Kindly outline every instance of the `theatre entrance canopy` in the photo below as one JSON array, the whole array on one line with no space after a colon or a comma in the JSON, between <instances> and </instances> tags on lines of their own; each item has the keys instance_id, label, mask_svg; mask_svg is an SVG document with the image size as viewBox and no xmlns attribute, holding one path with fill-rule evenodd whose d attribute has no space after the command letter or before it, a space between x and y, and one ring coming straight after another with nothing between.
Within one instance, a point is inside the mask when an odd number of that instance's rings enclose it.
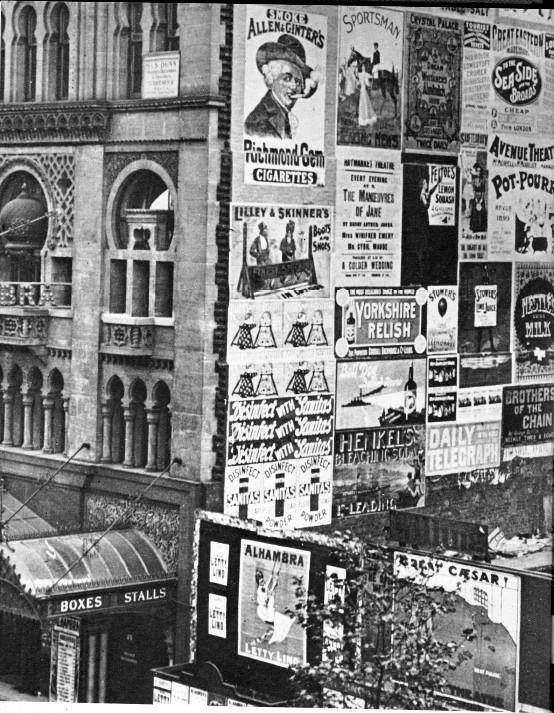
<instances>
[{"instance_id":1,"label":"theatre entrance canopy","mask_svg":"<svg viewBox=\"0 0 554 713\"><path fill-rule=\"evenodd\" d=\"M145 534L136 529L112 530L102 537L100 532L93 532L32 537L0 543L0 610L34 619L40 619L68 615L83 615L112 612L166 604L173 599L177 579L169 570L161 554Z\"/></svg>"}]
</instances>

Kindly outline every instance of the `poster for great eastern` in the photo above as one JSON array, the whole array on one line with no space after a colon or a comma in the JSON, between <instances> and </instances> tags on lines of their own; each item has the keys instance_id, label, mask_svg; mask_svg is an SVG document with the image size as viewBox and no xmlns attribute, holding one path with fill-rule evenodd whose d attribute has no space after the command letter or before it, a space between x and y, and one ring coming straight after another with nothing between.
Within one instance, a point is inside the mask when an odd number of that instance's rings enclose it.
<instances>
[{"instance_id":1,"label":"poster for great eastern","mask_svg":"<svg viewBox=\"0 0 554 713\"><path fill-rule=\"evenodd\" d=\"M324 83L327 46L327 20L325 16L298 10L288 10L248 4L246 14L246 33L244 67L244 179L246 184L307 186L323 185L325 172L324 143L325 89Z\"/></svg>"},{"instance_id":2,"label":"poster for great eastern","mask_svg":"<svg viewBox=\"0 0 554 713\"><path fill-rule=\"evenodd\" d=\"M404 149L457 152L459 146L460 124L460 94L462 45L461 24L458 20L410 13L407 18L407 32L406 43L407 49L406 106L404 120Z\"/></svg>"},{"instance_id":3,"label":"poster for great eastern","mask_svg":"<svg viewBox=\"0 0 554 713\"><path fill-rule=\"evenodd\" d=\"M374 9L366 6L348 6L339 8L339 53L337 119L337 144L342 145L400 149L403 30L403 17L401 13L385 8Z\"/></svg>"},{"instance_id":4,"label":"poster for great eastern","mask_svg":"<svg viewBox=\"0 0 554 713\"><path fill-rule=\"evenodd\" d=\"M240 560L238 616L238 655L284 668L306 664L306 630L296 619L294 614L299 604L301 608L306 607L309 582L310 551L250 540L242 540Z\"/></svg>"}]
</instances>

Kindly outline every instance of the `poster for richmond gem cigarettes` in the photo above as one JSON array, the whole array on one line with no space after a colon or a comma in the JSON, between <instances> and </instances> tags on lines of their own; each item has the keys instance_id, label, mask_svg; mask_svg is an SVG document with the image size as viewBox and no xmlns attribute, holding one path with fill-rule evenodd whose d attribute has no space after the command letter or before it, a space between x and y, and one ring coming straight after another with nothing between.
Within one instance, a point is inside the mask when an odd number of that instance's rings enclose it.
<instances>
[{"instance_id":1,"label":"poster for richmond gem cigarettes","mask_svg":"<svg viewBox=\"0 0 554 713\"><path fill-rule=\"evenodd\" d=\"M459 146L461 110L462 23L455 19L410 13L407 17L406 52L407 73L405 83L406 99L404 121L404 137L403 148L409 150L449 152L456 152Z\"/></svg>"},{"instance_id":2,"label":"poster for richmond gem cigarettes","mask_svg":"<svg viewBox=\"0 0 554 713\"><path fill-rule=\"evenodd\" d=\"M486 142L488 130L487 124L491 89L490 82L490 46L491 26L488 22L474 21L464 21L463 26L462 98L462 122L461 141L463 145L486 149Z\"/></svg>"},{"instance_id":3,"label":"poster for richmond gem cigarettes","mask_svg":"<svg viewBox=\"0 0 554 713\"><path fill-rule=\"evenodd\" d=\"M516 138L494 134L489 137L488 207L489 217L488 225L489 259L516 260L545 262L553 259L554 213L554 140L534 136L530 139Z\"/></svg>"},{"instance_id":4,"label":"poster for richmond gem cigarettes","mask_svg":"<svg viewBox=\"0 0 554 713\"><path fill-rule=\"evenodd\" d=\"M325 16L300 10L287 10L248 4L246 12L244 74L244 179L246 184L267 185L312 186L324 184L325 170L324 143L325 113L325 79L327 44L327 20Z\"/></svg>"},{"instance_id":5,"label":"poster for richmond gem cigarettes","mask_svg":"<svg viewBox=\"0 0 554 713\"><path fill-rule=\"evenodd\" d=\"M450 592L454 598L454 611L434 616L429 620L434 639L446 643L460 638L460 632L471 632L463 642L463 647L470 655L453 669L447 668L445 674L447 685L442 694L451 699L448 706L457 708L456 702L494 701L494 707L506 711L516 711L518 685L520 624L520 608L521 586L519 577L489 568L475 566L472 562L459 562L420 555L395 552L394 568L398 578L408 578L424 585L432 597L434 590Z\"/></svg>"},{"instance_id":6,"label":"poster for richmond gem cigarettes","mask_svg":"<svg viewBox=\"0 0 554 713\"><path fill-rule=\"evenodd\" d=\"M284 668L306 664L306 630L295 618L291 612L297 611L297 606L306 607L309 583L310 551L250 540L242 540L240 559L238 617L238 655Z\"/></svg>"},{"instance_id":7,"label":"poster for richmond gem cigarettes","mask_svg":"<svg viewBox=\"0 0 554 713\"><path fill-rule=\"evenodd\" d=\"M339 51L337 117L337 144L392 149L400 149L402 85L403 15L387 8L374 8L356 5L339 7Z\"/></svg>"},{"instance_id":8,"label":"poster for richmond gem cigarettes","mask_svg":"<svg viewBox=\"0 0 554 713\"><path fill-rule=\"evenodd\" d=\"M231 300L237 299L260 300L275 299L318 298L330 296L330 265L332 245L332 210L329 206L260 204L232 204L231 209L230 262L229 276Z\"/></svg>"},{"instance_id":9,"label":"poster for richmond gem cigarettes","mask_svg":"<svg viewBox=\"0 0 554 713\"><path fill-rule=\"evenodd\" d=\"M389 151L371 151L350 149L338 151L337 159L336 220L336 236L334 266L335 285L347 287L368 284L375 286L400 285L400 243L402 192L402 171L399 152Z\"/></svg>"}]
</instances>

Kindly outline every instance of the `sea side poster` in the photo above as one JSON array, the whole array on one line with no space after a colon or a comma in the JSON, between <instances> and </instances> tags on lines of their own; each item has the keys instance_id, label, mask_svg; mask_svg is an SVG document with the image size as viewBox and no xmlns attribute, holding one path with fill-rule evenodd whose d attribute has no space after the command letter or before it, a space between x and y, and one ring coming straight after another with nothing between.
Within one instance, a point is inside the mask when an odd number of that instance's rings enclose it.
<instances>
[{"instance_id":1,"label":"sea side poster","mask_svg":"<svg viewBox=\"0 0 554 713\"><path fill-rule=\"evenodd\" d=\"M243 128L244 180L246 184L265 185L312 186L323 185L325 176L324 135L325 125L325 79L327 44L327 20L325 16L301 10L286 10L257 5L247 5L246 13L244 75L244 124Z\"/></svg>"},{"instance_id":2,"label":"sea side poster","mask_svg":"<svg viewBox=\"0 0 554 713\"><path fill-rule=\"evenodd\" d=\"M454 152L458 151L460 134L462 35L462 23L455 19L409 13L407 17L406 56L407 74L405 84L406 97L404 123L404 137L403 148L409 150Z\"/></svg>"},{"instance_id":3,"label":"sea side poster","mask_svg":"<svg viewBox=\"0 0 554 713\"><path fill-rule=\"evenodd\" d=\"M457 352L458 305L458 289L456 285L430 286L427 292L427 353L440 353Z\"/></svg>"},{"instance_id":4,"label":"sea side poster","mask_svg":"<svg viewBox=\"0 0 554 713\"><path fill-rule=\"evenodd\" d=\"M305 664L307 652L306 629L297 621L293 612L297 611L297 605L306 608L309 583L310 555L309 551L258 541L243 539L241 545L239 579L238 624L238 655L284 668Z\"/></svg>"},{"instance_id":5,"label":"sea side poster","mask_svg":"<svg viewBox=\"0 0 554 713\"><path fill-rule=\"evenodd\" d=\"M460 563L424 555L394 552L394 570L399 579L408 578L424 585L433 597L433 591L452 593L455 611L430 617L429 622L435 640L445 643L459 639L461 632L470 631L472 636L463 641L464 649L471 655L454 668L445 668L446 688L440 693L450 699L448 705L458 708L462 700L472 704L477 700L495 700L495 707L507 711L515 711L517 698L520 627L520 606L521 590L520 577L490 568L475 566L473 562Z\"/></svg>"},{"instance_id":6,"label":"sea side poster","mask_svg":"<svg viewBox=\"0 0 554 713\"><path fill-rule=\"evenodd\" d=\"M337 174L334 273L335 285L349 287L367 283L375 286L396 285L400 283L400 246L402 190L402 173L400 152L375 150L370 153L359 149L337 152Z\"/></svg>"},{"instance_id":7,"label":"sea side poster","mask_svg":"<svg viewBox=\"0 0 554 713\"><path fill-rule=\"evenodd\" d=\"M487 156L486 150L480 151L464 148L460 155L461 183L459 257L460 261L486 260L488 256L487 230L488 226L488 179Z\"/></svg>"},{"instance_id":8,"label":"sea side poster","mask_svg":"<svg viewBox=\"0 0 554 713\"><path fill-rule=\"evenodd\" d=\"M401 124L403 27L403 14L387 8L376 8L355 5L339 7L339 53L337 119L337 145L359 146L392 149L400 149Z\"/></svg>"},{"instance_id":9,"label":"sea side poster","mask_svg":"<svg viewBox=\"0 0 554 713\"><path fill-rule=\"evenodd\" d=\"M515 284L514 325L515 379L518 383L538 381L552 381L554 374L554 268L552 264L539 265L525 263L516 265Z\"/></svg>"},{"instance_id":10,"label":"sea side poster","mask_svg":"<svg viewBox=\"0 0 554 713\"><path fill-rule=\"evenodd\" d=\"M553 261L554 213L554 140L537 137L526 139L492 134L489 138L488 158L489 162L488 181L488 253L489 259L533 261Z\"/></svg>"},{"instance_id":11,"label":"sea side poster","mask_svg":"<svg viewBox=\"0 0 554 713\"><path fill-rule=\"evenodd\" d=\"M318 298L330 296L330 271L333 216L329 206L258 204L231 204L230 264L229 275L231 300L252 300Z\"/></svg>"},{"instance_id":12,"label":"sea side poster","mask_svg":"<svg viewBox=\"0 0 554 713\"><path fill-rule=\"evenodd\" d=\"M472 146L486 149L486 144L488 129L487 122L491 89L490 84L490 40L491 26L488 22L464 21L463 26L462 98L461 128L461 141L464 146Z\"/></svg>"}]
</instances>

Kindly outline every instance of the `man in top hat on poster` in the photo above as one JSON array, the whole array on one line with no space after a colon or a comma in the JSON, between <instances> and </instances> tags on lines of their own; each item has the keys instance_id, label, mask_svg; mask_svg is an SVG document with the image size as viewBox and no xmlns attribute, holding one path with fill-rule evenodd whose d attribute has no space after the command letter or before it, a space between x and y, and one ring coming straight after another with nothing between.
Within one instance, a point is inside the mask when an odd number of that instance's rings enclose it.
<instances>
[{"instance_id":1,"label":"man in top hat on poster","mask_svg":"<svg viewBox=\"0 0 554 713\"><path fill-rule=\"evenodd\" d=\"M245 133L251 136L270 137L284 139L292 139L291 118L290 112L299 98L308 98L314 94L318 85L318 80L312 68L307 65L305 51L301 43L293 36L285 34L279 37L276 42L266 42L259 47L256 54L256 64L269 90L248 116L245 122Z\"/></svg>"}]
</instances>

